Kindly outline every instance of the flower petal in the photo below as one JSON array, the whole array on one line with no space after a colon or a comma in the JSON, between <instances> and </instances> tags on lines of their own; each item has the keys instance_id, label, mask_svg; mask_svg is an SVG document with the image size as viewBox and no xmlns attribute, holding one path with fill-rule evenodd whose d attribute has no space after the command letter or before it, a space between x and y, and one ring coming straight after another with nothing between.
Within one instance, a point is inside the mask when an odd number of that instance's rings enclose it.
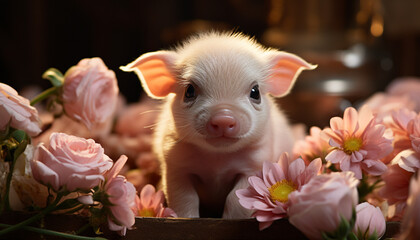
<instances>
[{"instance_id":1,"label":"flower petal","mask_svg":"<svg viewBox=\"0 0 420 240\"><path fill-rule=\"evenodd\" d=\"M146 208L150 208L152 204L154 193L155 195L155 191L156 191L154 186L150 184L146 184L142 189L140 195L140 200L142 204L142 207Z\"/></svg>"},{"instance_id":2,"label":"flower petal","mask_svg":"<svg viewBox=\"0 0 420 240\"><path fill-rule=\"evenodd\" d=\"M303 159L299 158L295 160L289 165L289 170L288 179L294 181L292 182L297 182L298 177L304 172L305 168L306 167L304 162Z\"/></svg>"},{"instance_id":3,"label":"flower petal","mask_svg":"<svg viewBox=\"0 0 420 240\"><path fill-rule=\"evenodd\" d=\"M353 133L357 131L358 125L358 115L357 111L353 108L352 107L348 107L345 111L343 117L343 129L347 131L352 134Z\"/></svg>"},{"instance_id":4,"label":"flower petal","mask_svg":"<svg viewBox=\"0 0 420 240\"><path fill-rule=\"evenodd\" d=\"M381 175L386 172L387 168L387 166L382 162L378 160L364 160L362 164L363 169L368 173L372 175L377 176Z\"/></svg>"},{"instance_id":5,"label":"flower petal","mask_svg":"<svg viewBox=\"0 0 420 240\"><path fill-rule=\"evenodd\" d=\"M252 176L248 178L250 184L258 193L259 194L263 196L265 195L269 195L269 193L267 187L264 183L262 179L255 176Z\"/></svg>"}]
</instances>

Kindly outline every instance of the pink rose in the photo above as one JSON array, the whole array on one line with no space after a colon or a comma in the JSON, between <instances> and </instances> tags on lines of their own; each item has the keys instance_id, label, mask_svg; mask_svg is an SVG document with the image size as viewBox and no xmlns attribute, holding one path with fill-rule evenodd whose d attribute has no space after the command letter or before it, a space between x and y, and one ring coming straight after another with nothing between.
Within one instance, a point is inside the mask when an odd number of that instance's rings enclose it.
<instances>
[{"instance_id":1,"label":"pink rose","mask_svg":"<svg viewBox=\"0 0 420 240\"><path fill-rule=\"evenodd\" d=\"M63 94L64 108L66 113L73 118L82 122L89 128L96 124L103 123L114 113L117 102L118 92L117 80L114 72L108 69L104 63L100 58L93 58L89 59L82 59L77 65L72 67L66 72L64 77Z\"/></svg>"},{"instance_id":2,"label":"pink rose","mask_svg":"<svg viewBox=\"0 0 420 240\"><path fill-rule=\"evenodd\" d=\"M295 191L289 194L289 201L290 205L288 210L289 222L299 229L310 239L322 239L322 232L334 232L338 227L342 217L348 221L352 218L353 209L356 205L358 201L358 193L356 187L359 181L354 177L354 173L350 172L334 172L334 173L319 175L314 177L298 191Z\"/></svg>"},{"instance_id":3,"label":"pink rose","mask_svg":"<svg viewBox=\"0 0 420 240\"><path fill-rule=\"evenodd\" d=\"M104 149L92 139L86 139L61 133L52 133L50 137L50 143L48 149L41 143L35 151L33 160L31 162L32 172L35 179L40 182L46 185L50 185L56 192L64 187L70 191L74 191L78 189L89 189L98 185L101 180L104 180L104 172L111 168L113 162L108 156L104 154Z\"/></svg>"},{"instance_id":4,"label":"pink rose","mask_svg":"<svg viewBox=\"0 0 420 240\"><path fill-rule=\"evenodd\" d=\"M32 136L36 136L41 132L40 125L40 121L37 109L31 106L29 100L19 95L16 90L5 84L1 83L0 84L0 131L5 130L6 126L9 122L11 127L25 131L28 135Z\"/></svg>"},{"instance_id":5,"label":"pink rose","mask_svg":"<svg viewBox=\"0 0 420 240\"><path fill-rule=\"evenodd\" d=\"M385 219L379 207L376 207L367 202L364 202L357 205L356 208L357 215L355 225L353 231L359 239L371 239L374 235L376 239L380 239L383 235L385 233L386 225Z\"/></svg>"},{"instance_id":6,"label":"pink rose","mask_svg":"<svg viewBox=\"0 0 420 240\"><path fill-rule=\"evenodd\" d=\"M108 196L108 201L112 204L107 206L111 213L108 217L108 221L109 229L113 231L119 231L120 234L124 236L127 229L131 229L135 222L136 202L136 190L132 183L128 182L125 177L118 174L121 170L127 161L127 157L123 154L115 163L111 169L105 174L106 182L104 188Z\"/></svg>"}]
</instances>

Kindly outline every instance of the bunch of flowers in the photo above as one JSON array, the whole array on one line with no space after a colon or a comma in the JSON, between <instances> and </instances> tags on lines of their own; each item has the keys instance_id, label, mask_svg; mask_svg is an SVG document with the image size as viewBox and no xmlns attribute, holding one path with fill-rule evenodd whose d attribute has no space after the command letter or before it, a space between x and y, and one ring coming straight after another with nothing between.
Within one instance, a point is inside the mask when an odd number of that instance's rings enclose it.
<instances>
[{"instance_id":1,"label":"bunch of flowers","mask_svg":"<svg viewBox=\"0 0 420 240\"><path fill-rule=\"evenodd\" d=\"M0 214L7 211L16 210L32 212L33 216L24 221L14 225L0 224L0 238L4 235L22 228L26 230L63 237L78 238L76 234L62 233L26 226L39 221L49 213L78 214L89 217L89 224L96 233L101 233L100 228L107 223L109 229L123 235L135 225L135 216L148 217L176 217L175 213L164 205L164 196L162 191L156 191L152 185L145 185L138 195L135 186L120 173L128 160L127 156L121 155L115 162L105 153L105 149L94 140L60 132L50 132L47 141L33 145L32 140L44 132L39 112L33 105L45 99L48 100L48 108L57 117L64 115L91 130L102 127L113 120L118 100L118 88L115 73L107 68L100 58L82 59L77 65L70 68L64 75L56 69L48 69L43 76L54 85L30 101L20 95L10 86L0 83L0 195Z\"/></svg>"},{"instance_id":2,"label":"bunch of flowers","mask_svg":"<svg viewBox=\"0 0 420 240\"><path fill-rule=\"evenodd\" d=\"M82 60L63 74L56 69L48 69L43 76L54 85L30 101L20 95L10 86L0 82L0 214L12 210L32 212L32 217L15 225L0 224L0 236L21 229L75 239L80 231L75 234L60 233L26 226L38 222L49 213L78 214L89 217L89 224L97 234L104 225L122 235L134 227L136 217L176 217L176 213L166 206L163 192L154 188L159 179L157 158L151 153L151 129L146 127L153 125L156 118L157 103L149 101L122 109L115 73L107 68L100 58ZM345 109L343 116L331 118L329 126L322 129L315 127L310 128L310 134L296 144L292 154L284 153L277 162L264 162L261 171L248 179L249 187L235 191L242 207L252 210L261 230L269 227L277 219L288 218L289 222L311 239L380 239L384 234L387 220L402 221L400 239L417 239L420 235L418 224L419 220L420 178L417 173L420 166L420 103L419 99L420 83L419 79L402 79L391 85L386 92L376 94L358 109L351 107ZM42 124L46 117L32 105L47 99L47 108L54 116L49 124ZM127 171L130 164L135 170Z\"/></svg>"},{"instance_id":3,"label":"bunch of flowers","mask_svg":"<svg viewBox=\"0 0 420 240\"><path fill-rule=\"evenodd\" d=\"M418 202L420 189L417 176L420 165L420 103L418 97L420 86L420 79L399 79L388 88L387 92L376 94L366 101L358 110L352 107L346 108L342 117L333 117L330 121L330 126L323 129L312 127L309 135L295 144L292 159L284 154L277 163L265 163L261 172L249 178L249 187L235 191L243 207L254 211L253 215L260 223L260 230L269 227L275 219L288 218L289 222L311 239L380 239L385 232L386 220L400 221L403 217L401 239L415 239L419 237Z\"/></svg>"}]
</instances>

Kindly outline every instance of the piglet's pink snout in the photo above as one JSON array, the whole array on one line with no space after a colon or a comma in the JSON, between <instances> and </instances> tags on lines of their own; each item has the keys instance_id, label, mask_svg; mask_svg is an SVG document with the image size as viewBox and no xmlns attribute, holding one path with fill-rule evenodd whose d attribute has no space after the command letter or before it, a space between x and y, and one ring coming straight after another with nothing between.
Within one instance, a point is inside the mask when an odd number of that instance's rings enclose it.
<instances>
[{"instance_id":1,"label":"piglet's pink snout","mask_svg":"<svg viewBox=\"0 0 420 240\"><path fill-rule=\"evenodd\" d=\"M238 136L240 128L239 123L239 122L232 112L232 111L226 109L218 111L212 115L207 124L206 127L207 132L209 136L214 137L224 137L233 138Z\"/></svg>"}]
</instances>

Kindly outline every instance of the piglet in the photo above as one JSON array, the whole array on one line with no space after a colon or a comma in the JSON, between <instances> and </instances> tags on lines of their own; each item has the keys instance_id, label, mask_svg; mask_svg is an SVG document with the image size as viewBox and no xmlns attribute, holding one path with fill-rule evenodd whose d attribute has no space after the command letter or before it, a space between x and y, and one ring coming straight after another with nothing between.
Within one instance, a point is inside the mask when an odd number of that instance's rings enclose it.
<instances>
[{"instance_id":1,"label":"piglet","mask_svg":"<svg viewBox=\"0 0 420 240\"><path fill-rule=\"evenodd\" d=\"M305 69L316 68L297 56L292 54L264 47L251 38L239 33L222 33L212 32L194 36L172 51L159 51L144 54L131 63L121 69L125 71L134 71L139 77L143 87L151 98L165 98L165 102L155 130L154 148L161 162L163 190L167 197L168 204L180 217L221 216L225 218L243 218L250 217L251 213L240 205L235 194L236 189L246 188L248 184L248 177L261 169L263 161L277 161L282 152L291 152L293 143L293 136L287 120L275 104L271 96L280 97L288 94L300 72Z\"/></svg>"}]
</instances>

